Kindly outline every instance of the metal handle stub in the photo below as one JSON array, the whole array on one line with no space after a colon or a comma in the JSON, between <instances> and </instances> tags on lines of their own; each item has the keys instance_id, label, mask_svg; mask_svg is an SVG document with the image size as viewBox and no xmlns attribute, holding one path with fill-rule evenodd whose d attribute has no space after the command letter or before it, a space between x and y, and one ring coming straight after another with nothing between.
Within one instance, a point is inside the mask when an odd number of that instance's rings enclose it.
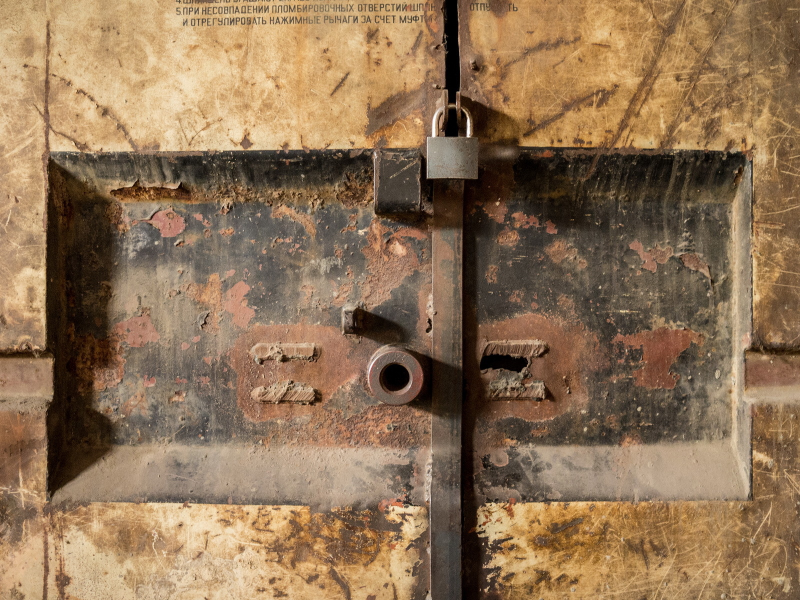
<instances>
[{"instance_id":1,"label":"metal handle stub","mask_svg":"<svg viewBox=\"0 0 800 600\"><path fill-rule=\"evenodd\" d=\"M465 118L465 136L457 136L447 137L442 135L447 119L447 111L458 108L456 104L448 104L437 109L432 120L432 135L427 138L427 179L478 179L478 158L479 142L477 138L473 137L473 125L471 113L464 107L459 107Z\"/></svg>"},{"instance_id":2,"label":"metal handle stub","mask_svg":"<svg viewBox=\"0 0 800 600\"><path fill-rule=\"evenodd\" d=\"M420 396L425 384L425 374L423 366L417 357L407 350L393 346L384 346L376 351L370 359L367 371L367 380L370 392L375 398L389 405L400 405L407 404Z\"/></svg>"}]
</instances>

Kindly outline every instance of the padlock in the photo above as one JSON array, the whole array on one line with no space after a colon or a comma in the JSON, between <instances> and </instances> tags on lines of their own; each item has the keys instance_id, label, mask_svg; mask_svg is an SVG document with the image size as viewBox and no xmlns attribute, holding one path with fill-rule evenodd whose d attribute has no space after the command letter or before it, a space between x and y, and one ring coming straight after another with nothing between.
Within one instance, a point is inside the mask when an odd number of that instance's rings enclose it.
<instances>
[{"instance_id":1,"label":"padlock","mask_svg":"<svg viewBox=\"0 0 800 600\"><path fill-rule=\"evenodd\" d=\"M432 125L432 136L427 138L427 179L478 179L478 158L479 142L477 138L473 137L471 113L464 107L460 108L464 115L466 123L466 137L446 137L442 135L445 121L445 111L457 108L455 104L450 104L438 108L434 115Z\"/></svg>"}]
</instances>

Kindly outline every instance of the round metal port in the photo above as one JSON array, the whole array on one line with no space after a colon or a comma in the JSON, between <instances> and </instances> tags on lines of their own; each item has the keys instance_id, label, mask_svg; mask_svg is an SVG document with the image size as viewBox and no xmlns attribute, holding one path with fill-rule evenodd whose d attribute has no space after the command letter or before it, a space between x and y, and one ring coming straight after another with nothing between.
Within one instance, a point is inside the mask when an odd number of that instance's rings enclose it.
<instances>
[{"instance_id":1,"label":"round metal port","mask_svg":"<svg viewBox=\"0 0 800 600\"><path fill-rule=\"evenodd\" d=\"M392 405L400 405L409 403L419 396L424 386L424 370L420 362L411 352L397 347L385 346L374 353L369 363L367 375L369 388L372 395L384 403Z\"/></svg>"},{"instance_id":2,"label":"round metal port","mask_svg":"<svg viewBox=\"0 0 800 600\"><path fill-rule=\"evenodd\" d=\"M382 370L380 376L380 382L383 389L391 393L398 393L402 391L411 384L411 375L406 367L398 363L391 363Z\"/></svg>"}]
</instances>

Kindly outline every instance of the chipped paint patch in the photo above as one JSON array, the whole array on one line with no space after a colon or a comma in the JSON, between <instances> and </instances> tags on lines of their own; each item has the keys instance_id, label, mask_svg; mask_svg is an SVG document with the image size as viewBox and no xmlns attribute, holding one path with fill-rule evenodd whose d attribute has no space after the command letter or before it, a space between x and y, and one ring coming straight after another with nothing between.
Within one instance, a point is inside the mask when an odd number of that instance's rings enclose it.
<instances>
[{"instance_id":1,"label":"chipped paint patch","mask_svg":"<svg viewBox=\"0 0 800 600\"><path fill-rule=\"evenodd\" d=\"M528 216L521 212L516 212L511 215L514 221L514 227L526 229L533 227L537 229L541 227L539 221L537 217L533 215Z\"/></svg>"},{"instance_id":2,"label":"chipped paint patch","mask_svg":"<svg viewBox=\"0 0 800 600\"><path fill-rule=\"evenodd\" d=\"M679 356L693 344L702 346L704 342L704 336L688 329L672 329L664 327L655 330L626 335L619 334L611 341L622 344L629 349L637 348L642 349L641 368L633 372L636 386L651 389L674 389L680 375L671 371L671 368Z\"/></svg>"},{"instance_id":3,"label":"chipped paint patch","mask_svg":"<svg viewBox=\"0 0 800 600\"><path fill-rule=\"evenodd\" d=\"M241 280L225 293L222 305L225 311L231 314L233 323L243 329L247 327L250 321L255 315L255 310L247 305L249 301L245 298L251 287Z\"/></svg>"},{"instance_id":4,"label":"chipped paint patch","mask_svg":"<svg viewBox=\"0 0 800 600\"><path fill-rule=\"evenodd\" d=\"M683 253L678 256L684 265L691 270L699 272L709 279L711 279L710 267L697 253Z\"/></svg>"},{"instance_id":5,"label":"chipped paint patch","mask_svg":"<svg viewBox=\"0 0 800 600\"><path fill-rule=\"evenodd\" d=\"M279 219L285 217L301 225L310 238L315 238L317 234L317 230L316 225L312 216L308 214L300 212L286 205L280 205L272 208L272 219Z\"/></svg>"},{"instance_id":6,"label":"chipped paint patch","mask_svg":"<svg viewBox=\"0 0 800 600\"><path fill-rule=\"evenodd\" d=\"M213 334L218 333L219 329L220 313L222 310L222 294L221 279L218 273L213 273L207 278L207 283L203 284L192 283L186 284L183 288L188 296L199 304L209 309L209 310L200 328Z\"/></svg>"},{"instance_id":7,"label":"chipped paint patch","mask_svg":"<svg viewBox=\"0 0 800 600\"><path fill-rule=\"evenodd\" d=\"M636 240L629 245L630 249L636 251L642 261L642 268L653 273L657 271L658 264L666 264L670 257L674 255L673 247L669 246L663 248L658 244L652 248L646 251L640 241Z\"/></svg>"},{"instance_id":8,"label":"chipped paint patch","mask_svg":"<svg viewBox=\"0 0 800 600\"><path fill-rule=\"evenodd\" d=\"M557 240L545 248L545 252L554 263L560 265L566 261L569 264L574 264L580 270L587 268L587 261L580 256L577 249L568 242L564 240Z\"/></svg>"},{"instance_id":9,"label":"chipped paint patch","mask_svg":"<svg viewBox=\"0 0 800 600\"><path fill-rule=\"evenodd\" d=\"M515 247L518 243L520 239L519 233L514 229L506 228L498 234L497 239L497 243L504 246Z\"/></svg>"},{"instance_id":10,"label":"chipped paint patch","mask_svg":"<svg viewBox=\"0 0 800 600\"><path fill-rule=\"evenodd\" d=\"M158 229L163 238L168 238L175 237L184 231L186 227L185 219L171 208L169 209L156 212L150 219L145 222Z\"/></svg>"},{"instance_id":11,"label":"chipped paint patch","mask_svg":"<svg viewBox=\"0 0 800 600\"><path fill-rule=\"evenodd\" d=\"M114 327L114 333L119 336L121 341L132 347L137 348L142 347L148 343L154 343L160 341L160 336L153 324L149 314L145 314L140 316L134 317L118 323Z\"/></svg>"}]
</instances>

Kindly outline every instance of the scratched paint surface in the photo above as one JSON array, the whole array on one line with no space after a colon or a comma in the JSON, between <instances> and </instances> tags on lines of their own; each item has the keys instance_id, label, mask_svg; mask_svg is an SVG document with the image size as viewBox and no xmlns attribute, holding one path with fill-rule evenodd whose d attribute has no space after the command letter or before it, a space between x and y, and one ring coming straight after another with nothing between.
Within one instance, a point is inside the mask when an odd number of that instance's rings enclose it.
<instances>
[{"instance_id":1,"label":"scratched paint surface","mask_svg":"<svg viewBox=\"0 0 800 600\"><path fill-rule=\"evenodd\" d=\"M753 48L755 81L754 88L755 132L754 171L755 177L754 236L755 246L754 325L755 341L760 346L783 349L797 348L800 343L800 313L796 309L800 301L800 272L799 255L800 225L797 187L800 174L800 155L796 152L800 139L800 116L797 112L799 75L795 67L798 51L795 41L800 34L797 20L786 16L794 13L797 7L789 2L773 2L753 10L752 38L758 41Z\"/></svg>"},{"instance_id":2,"label":"scratched paint surface","mask_svg":"<svg viewBox=\"0 0 800 600\"><path fill-rule=\"evenodd\" d=\"M540 504L498 503L481 506L473 534L481 549L481 570L473 572L473 581L485 598L582 598L603 599L680 598L737 599L798 597L798 497L800 493L800 471L798 467L798 407L764 406L756 408L754 439L754 500L749 502L691 503L554 503Z\"/></svg>"},{"instance_id":3,"label":"scratched paint surface","mask_svg":"<svg viewBox=\"0 0 800 600\"><path fill-rule=\"evenodd\" d=\"M655 4L626 0L603 2L569 0L565 2L488 0L484 3L465 0L460 3L462 46L462 73L466 95L482 106L482 133L489 141L514 141L526 146L747 150L752 145L751 42L748 32L751 4L734 0L673 1Z\"/></svg>"},{"instance_id":4,"label":"scratched paint surface","mask_svg":"<svg viewBox=\"0 0 800 600\"><path fill-rule=\"evenodd\" d=\"M93 504L79 507L49 506L44 520L37 514L20 520L21 538L12 538L8 526L0 530L0 598L40 598L45 584L50 598L148 598L166 594L181 597L271 597L286 593L289 597L384 598L424 598L424 509L385 505L378 510L317 513L302 507L157 504ZM480 544L479 567L467 570L471 588L486 598L662 598L794 598L798 587L797 497L800 492L798 444L798 412L793 407L759 406L754 413L754 499L744 502L610 503L495 503L482 506L466 540Z\"/></svg>"},{"instance_id":5,"label":"scratched paint surface","mask_svg":"<svg viewBox=\"0 0 800 600\"><path fill-rule=\"evenodd\" d=\"M673 1L656 4L631 1L593 2L582 0L555 3L537 0L472 2L465 0L460 4L463 93L472 100L479 135L489 142L546 147L568 147L736 150L750 152L754 162L754 341L758 346L779 349L796 348L800 340L800 314L794 309L800 300L798 254L797 179L800 174L798 96L797 48L798 22L792 16L797 6L785 0L763 4L733 0Z\"/></svg>"},{"instance_id":6,"label":"scratched paint surface","mask_svg":"<svg viewBox=\"0 0 800 600\"><path fill-rule=\"evenodd\" d=\"M486 167L481 183L470 187L467 214L468 297L475 298L468 318L467 377L470 383L475 452L484 456L499 447L514 449L517 444L599 444L626 445L661 442L726 439L731 433L732 357L742 351L732 340L734 280L731 222L738 177L745 163L742 156L696 154L680 156L609 156L594 166L592 155L524 153L513 166ZM548 350L524 364L490 364L481 352L489 340L534 340L545 342ZM491 399L488 392L500 377L544 382L546 399ZM507 478L509 466L495 477Z\"/></svg>"},{"instance_id":7,"label":"scratched paint surface","mask_svg":"<svg viewBox=\"0 0 800 600\"><path fill-rule=\"evenodd\" d=\"M321 515L303 507L154 504L92 504L86 507L64 508L51 516L49 594L55 598L101 598L128 599L174 597L189 599L311 598L366 600L422 599L425 594L424 561L427 512L419 507L389 506L369 511L353 511L345 508Z\"/></svg>"},{"instance_id":8,"label":"scratched paint surface","mask_svg":"<svg viewBox=\"0 0 800 600\"><path fill-rule=\"evenodd\" d=\"M5 258L0 269L0 352L42 349L45 345L44 305L45 301L45 228L44 217L46 197L44 115L45 18L43 2L26 3L2 2L0 6L0 39L2 43L0 54L0 72L2 79L2 92L0 96L0 250Z\"/></svg>"},{"instance_id":9,"label":"scratched paint surface","mask_svg":"<svg viewBox=\"0 0 800 600\"><path fill-rule=\"evenodd\" d=\"M421 146L436 85L443 82L442 12L438 3L416 3L414 11L359 10L357 3L256 2L219 6L202 3L118 2L111 7L101 0L50 2L51 35L49 73L50 143L54 151L153 151L368 148L381 144L397 147ZM245 18L266 20L264 25L222 25L205 20L241 17L221 10L251 10ZM269 19L298 19L319 19L319 23L272 24ZM326 18L357 15L359 23L329 23ZM414 22L402 23L401 17L410 17ZM198 20L194 27L183 19Z\"/></svg>"},{"instance_id":10,"label":"scratched paint surface","mask_svg":"<svg viewBox=\"0 0 800 600\"><path fill-rule=\"evenodd\" d=\"M44 568L44 523L42 510L45 504L46 494L47 463L45 417L43 412L38 411L22 413L0 410L0 598L16 599L41 597ZM0 407L4 397L0 391Z\"/></svg>"}]
</instances>

